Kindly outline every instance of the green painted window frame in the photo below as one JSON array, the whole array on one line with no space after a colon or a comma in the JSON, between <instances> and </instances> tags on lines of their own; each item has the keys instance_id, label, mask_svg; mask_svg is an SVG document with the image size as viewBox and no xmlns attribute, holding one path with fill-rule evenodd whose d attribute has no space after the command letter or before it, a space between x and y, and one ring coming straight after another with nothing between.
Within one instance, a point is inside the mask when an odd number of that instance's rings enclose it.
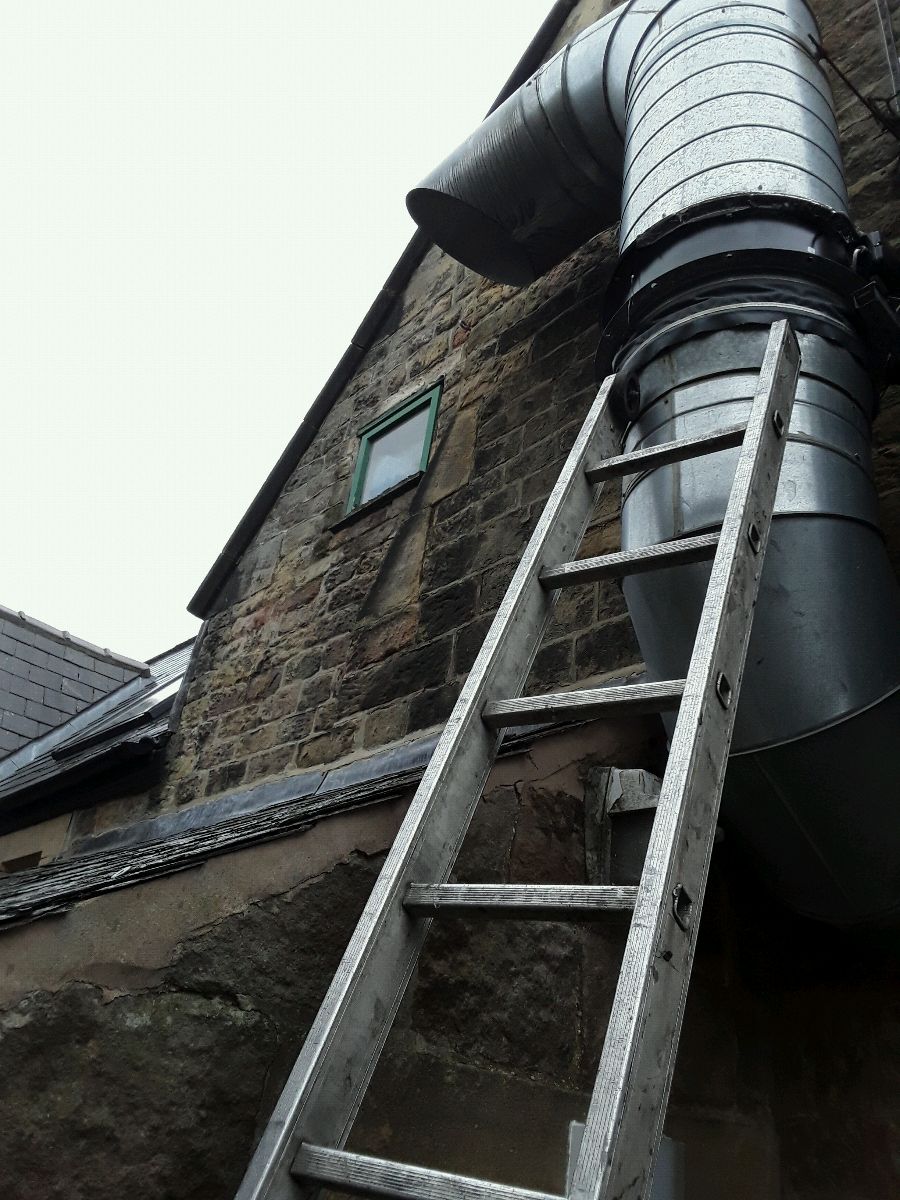
<instances>
[{"instance_id":1,"label":"green painted window frame","mask_svg":"<svg viewBox=\"0 0 900 1200\"><path fill-rule=\"evenodd\" d=\"M407 478L418 478L427 469L443 385L443 377L434 384L410 398L401 402L358 431L360 442L346 508L347 515L360 507L360 499L371 452L371 443L388 430L428 406L429 412L418 469ZM402 480L367 500L366 505L373 503L406 481Z\"/></svg>"}]
</instances>

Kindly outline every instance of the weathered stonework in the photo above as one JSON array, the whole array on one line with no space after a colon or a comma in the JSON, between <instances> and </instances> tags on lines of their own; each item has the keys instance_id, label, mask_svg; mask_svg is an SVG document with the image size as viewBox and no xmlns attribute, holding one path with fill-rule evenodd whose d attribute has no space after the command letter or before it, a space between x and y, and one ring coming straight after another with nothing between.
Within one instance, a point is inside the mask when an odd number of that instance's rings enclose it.
<instances>
[{"instance_id":1,"label":"weathered stonework","mask_svg":"<svg viewBox=\"0 0 900 1200\"><path fill-rule=\"evenodd\" d=\"M592 396L597 308L615 258L615 232L608 231L529 289L490 285L431 249L412 278L392 321L332 409L236 570L199 646L180 723L169 745L162 785L139 799L118 798L78 817L79 830L97 832L326 764L359 757L444 722ZM13 1103L0 1125L0 1194L12 1200L41 1197L219 1200L231 1196L398 826L404 803L397 800L322 820L309 831L219 857L191 870L78 903L68 912L0 935L0 1077L15 1082ZM879 1200L900 1193L900 1023L896 1009L897 953L892 934L821 931L771 904L729 841L716 850L667 1127L687 1144L689 1196L699 1200ZM604 1033L624 935L616 928L447 922L434 932L353 1134L357 1148L551 1191L561 1188L567 1122L583 1116ZM456 871L459 879L579 883L586 876L585 799L598 763L660 770L660 727L631 722L558 733L497 764ZM443 376L444 390L430 466L418 485L348 523L342 520L361 425ZM617 585L601 584L567 592L531 675L533 690L637 671L640 659ZM897 144L834 79L856 221L900 241ZM883 93L885 74L870 1L813 0L827 48L865 93ZM875 432L876 475L889 549L900 566L900 388L886 394ZM608 496L588 534L584 554L619 548L615 496ZM562 38L599 16L603 0L581 0Z\"/></svg>"},{"instance_id":2,"label":"weathered stonework","mask_svg":"<svg viewBox=\"0 0 900 1200\"><path fill-rule=\"evenodd\" d=\"M526 292L490 285L431 250L408 288L397 328L372 349L362 370L337 404L249 550L234 585L235 601L211 620L178 731L169 752L170 769L159 798L165 807L231 790L274 774L339 760L444 721L593 394L592 369L598 296L612 264L614 240L608 233L584 254ZM356 452L355 430L404 395L411 394L440 374L445 382L431 463L419 487L339 529ZM567 598L534 673L535 688L639 667L639 657L618 590L594 586ZM614 543L612 503L599 512L591 543ZM574 668L576 639L587 672Z\"/></svg>"},{"instance_id":3,"label":"weathered stonework","mask_svg":"<svg viewBox=\"0 0 900 1200\"><path fill-rule=\"evenodd\" d=\"M333 409L245 555L202 646L179 730L169 749L167 776L152 802L168 807L219 794L267 777L350 757L444 721L592 396L597 309L615 259L615 230L610 230L527 289L489 284L432 248L410 282L392 328L377 342ZM344 511L361 425L441 376L445 382L431 464L419 485L343 528L332 528ZM536 689L638 670L640 657L618 588L608 583L566 596L529 685ZM834 86L855 215L860 226L900 236L896 202L897 146L835 77ZM826 45L844 70L870 93L883 90L884 66L870 5L821 0L815 5ZM891 552L900 555L900 495L897 478L897 395L887 394L876 428L876 473ZM610 492L587 538L586 553L617 548L616 497ZM568 22L564 36L594 19L599 5L583 4Z\"/></svg>"},{"instance_id":4,"label":"weathered stonework","mask_svg":"<svg viewBox=\"0 0 900 1200\"><path fill-rule=\"evenodd\" d=\"M0 1125L0 1193L11 1200L38 1197L111 1200L133 1190L149 1200L228 1200L303 1039L398 824L402 805L338 817L298 836L212 861L198 870L85 902L66 915L0 937L0 1076L15 1083L15 1102ZM726 843L716 854L667 1125L668 1133L687 1143L689 1196L698 1200L885 1200L900 1182L894 1151L900 1131L896 995L899 962L894 936L822 932L765 905ZM353 1147L555 1192L562 1188L567 1121L583 1118L615 983L625 927L453 921L435 930L353 1132ZM494 881L585 881L584 803L596 763L644 763L655 756L643 722L616 733L601 726L551 738L499 763L465 844L456 878Z\"/></svg>"}]
</instances>

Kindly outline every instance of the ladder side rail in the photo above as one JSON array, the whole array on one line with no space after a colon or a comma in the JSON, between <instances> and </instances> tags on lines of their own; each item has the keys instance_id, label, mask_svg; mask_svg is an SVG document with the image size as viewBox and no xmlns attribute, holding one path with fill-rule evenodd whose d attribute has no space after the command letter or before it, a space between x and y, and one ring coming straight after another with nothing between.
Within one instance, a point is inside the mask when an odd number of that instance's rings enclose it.
<instances>
[{"instance_id":1,"label":"ladder side rail","mask_svg":"<svg viewBox=\"0 0 900 1200\"><path fill-rule=\"evenodd\" d=\"M583 538L597 498L597 487L587 481L586 465L616 454L620 442L608 401L614 377L608 377L600 388L541 516L430 761L336 973L238 1190L236 1200L297 1200L301 1186L291 1178L291 1164L299 1139L333 1149L343 1146L418 957L431 920L416 919L404 911L403 902L409 883L446 880L493 763L500 733L489 730L480 717L486 702L520 693L552 611L557 592L544 589L538 580L543 567L571 559Z\"/></svg>"},{"instance_id":2,"label":"ladder side rail","mask_svg":"<svg viewBox=\"0 0 900 1200\"><path fill-rule=\"evenodd\" d=\"M799 368L799 348L786 320L772 326L751 415L720 536L658 806L569 1200L640 1200L650 1195L654 1162L664 1122L737 703ZM778 412L783 420L782 435L777 434Z\"/></svg>"}]
</instances>

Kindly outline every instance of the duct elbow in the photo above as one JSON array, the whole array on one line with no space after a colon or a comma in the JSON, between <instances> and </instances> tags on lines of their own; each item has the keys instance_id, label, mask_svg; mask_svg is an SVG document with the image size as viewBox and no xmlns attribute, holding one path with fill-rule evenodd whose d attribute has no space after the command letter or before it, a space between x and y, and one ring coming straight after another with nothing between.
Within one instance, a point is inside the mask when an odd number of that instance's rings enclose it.
<instances>
[{"instance_id":1,"label":"duct elbow","mask_svg":"<svg viewBox=\"0 0 900 1200\"><path fill-rule=\"evenodd\" d=\"M494 281L521 286L531 283L601 230L619 220L623 154L621 137L604 86L610 49L623 10L617 10L583 32L559 52L487 118L478 129L407 196L407 208L418 225L440 247L463 264Z\"/></svg>"},{"instance_id":2,"label":"duct elbow","mask_svg":"<svg viewBox=\"0 0 900 1200\"><path fill-rule=\"evenodd\" d=\"M805 0L778 0L765 4L711 5L702 0L630 0L574 38L521 87L406 198L410 215L435 243L463 264L498 282L526 286L621 217L620 250L658 237L671 222L681 223L692 213L712 214L755 205L761 197L847 217L847 198L835 121L827 86L812 50L818 30Z\"/></svg>"}]
</instances>

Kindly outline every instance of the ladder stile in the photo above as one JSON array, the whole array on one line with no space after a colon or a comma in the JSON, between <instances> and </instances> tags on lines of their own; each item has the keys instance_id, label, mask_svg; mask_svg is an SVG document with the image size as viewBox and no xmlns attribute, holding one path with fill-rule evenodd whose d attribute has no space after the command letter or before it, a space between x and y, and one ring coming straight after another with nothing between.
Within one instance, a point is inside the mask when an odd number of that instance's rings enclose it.
<instances>
[{"instance_id":1,"label":"ladder stile","mask_svg":"<svg viewBox=\"0 0 900 1200\"><path fill-rule=\"evenodd\" d=\"M799 368L799 348L786 321L773 324L721 533L660 796L653 829L569 1200L639 1200L648 1196L669 1093L735 713Z\"/></svg>"},{"instance_id":2,"label":"ladder stile","mask_svg":"<svg viewBox=\"0 0 900 1200\"><path fill-rule=\"evenodd\" d=\"M450 716L307 1038L240 1186L236 1200L296 1200L317 1185L394 1200L565 1200L551 1195L348 1152L343 1148L433 918L477 917L579 922L617 913L634 913L579 1156L566 1200L647 1200L669 1093L730 742L799 370L799 346L786 321L772 325L748 424L622 456L609 402L613 379L606 379L588 413ZM503 727L676 710L678 715L639 888L603 885L447 883L459 849L495 758ZM710 559L714 561L687 678L587 688L532 697L520 696L560 587ZM722 529L593 559L573 560L590 520L600 482L742 445Z\"/></svg>"},{"instance_id":3,"label":"ladder stile","mask_svg":"<svg viewBox=\"0 0 900 1200\"><path fill-rule=\"evenodd\" d=\"M529 542L417 790L333 980L238 1190L237 1200L296 1200L301 1191L291 1175L291 1162L300 1139L334 1148L343 1146L418 957L430 921L410 919L401 905L409 883L425 880L441 883L448 876L495 757L499 736L480 720L485 703L520 692L552 613L555 594L541 587L538 574L546 563L566 561L576 553L593 511L597 489L586 478L586 463L611 456L619 446L618 432L608 404L614 377L608 377L598 392Z\"/></svg>"}]
</instances>

